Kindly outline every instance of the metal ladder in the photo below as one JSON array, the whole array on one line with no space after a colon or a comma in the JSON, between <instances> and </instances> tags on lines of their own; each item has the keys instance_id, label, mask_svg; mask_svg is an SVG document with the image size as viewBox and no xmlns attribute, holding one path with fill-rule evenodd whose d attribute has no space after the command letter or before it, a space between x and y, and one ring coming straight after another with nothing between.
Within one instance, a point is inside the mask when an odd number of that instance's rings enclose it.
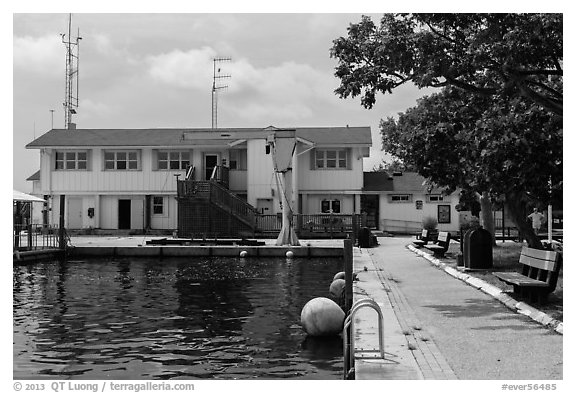
<instances>
[{"instance_id":1,"label":"metal ladder","mask_svg":"<svg viewBox=\"0 0 576 393\"><path fill-rule=\"evenodd\" d=\"M364 307L368 307L373 309L377 312L378 316L379 351L381 358L385 360L384 341L384 321L382 312L378 304L374 300L367 298L357 301L351 308L349 314L345 319L343 331L344 353L344 379L350 379L351 373L354 369L355 345L355 341L353 332L354 324L354 314L360 309Z\"/></svg>"}]
</instances>

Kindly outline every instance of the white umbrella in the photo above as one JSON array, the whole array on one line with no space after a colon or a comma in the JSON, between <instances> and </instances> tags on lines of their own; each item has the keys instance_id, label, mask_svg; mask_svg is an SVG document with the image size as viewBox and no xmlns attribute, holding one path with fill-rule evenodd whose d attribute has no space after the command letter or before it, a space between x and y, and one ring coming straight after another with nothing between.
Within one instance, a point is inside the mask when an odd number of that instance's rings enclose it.
<instances>
[{"instance_id":1,"label":"white umbrella","mask_svg":"<svg viewBox=\"0 0 576 393\"><path fill-rule=\"evenodd\" d=\"M27 194L14 190L13 191L13 201L30 202L45 202L45 200L31 195Z\"/></svg>"}]
</instances>

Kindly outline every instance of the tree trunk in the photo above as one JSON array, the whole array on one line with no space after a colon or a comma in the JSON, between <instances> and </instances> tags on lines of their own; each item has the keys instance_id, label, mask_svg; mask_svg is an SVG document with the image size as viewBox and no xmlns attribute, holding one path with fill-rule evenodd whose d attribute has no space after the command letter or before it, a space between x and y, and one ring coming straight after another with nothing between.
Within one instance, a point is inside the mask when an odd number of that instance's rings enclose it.
<instances>
[{"instance_id":1,"label":"tree trunk","mask_svg":"<svg viewBox=\"0 0 576 393\"><path fill-rule=\"evenodd\" d=\"M492 205L489 196L488 192L484 191L480 196L479 201L480 199L481 211L481 224L485 230L489 231L492 237L492 243L495 244L495 228L492 209Z\"/></svg>"},{"instance_id":2,"label":"tree trunk","mask_svg":"<svg viewBox=\"0 0 576 393\"><path fill-rule=\"evenodd\" d=\"M528 222L526 214L526 202L522 197L522 193L508 192L505 196L507 209L521 236L525 238L530 248L542 249L543 247L538 237L534 231L530 223Z\"/></svg>"}]
</instances>

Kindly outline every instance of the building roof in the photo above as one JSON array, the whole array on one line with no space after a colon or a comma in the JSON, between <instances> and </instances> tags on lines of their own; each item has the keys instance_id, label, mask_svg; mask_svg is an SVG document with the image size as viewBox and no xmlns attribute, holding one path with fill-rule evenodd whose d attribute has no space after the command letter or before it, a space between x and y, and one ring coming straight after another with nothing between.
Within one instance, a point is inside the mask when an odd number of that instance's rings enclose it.
<instances>
[{"instance_id":1,"label":"building roof","mask_svg":"<svg viewBox=\"0 0 576 393\"><path fill-rule=\"evenodd\" d=\"M413 172L391 173L382 171L378 172L364 172L364 191L391 192L401 193L414 192L423 192L428 193L428 187L425 183L426 179L417 173ZM438 188L432 188L431 193L440 193L442 190Z\"/></svg>"},{"instance_id":2,"label":"building roof","mask_svg":"<svg viewBox=\"0 0 576 393\"><path fill-rule=\"evenodd\" d=\"M29 181L33 181L40 180L40 170L39 170L33 174L28 178L25 180Z\"/></svg>"},{"instance_id":3,"label":"building roof","mask_svg":"<svg viewBox=\"0 0 576 393\"><path fill-rule=\"evenodd\" d=\"M124 147L128 146L161 147L207 144L214 144L225 145L231 142L236 136L238 140L245 139L265 138L269 133L271 129L253 128L221 128L214 130L208 128L196 129L172 128L157 128L149 129L53 129L26 145L27 148L105 146ZM293 128L296 132L296 136L321 146L372 146L370 127L308 127L306 128Z\"/></svg>"}]
</instances>

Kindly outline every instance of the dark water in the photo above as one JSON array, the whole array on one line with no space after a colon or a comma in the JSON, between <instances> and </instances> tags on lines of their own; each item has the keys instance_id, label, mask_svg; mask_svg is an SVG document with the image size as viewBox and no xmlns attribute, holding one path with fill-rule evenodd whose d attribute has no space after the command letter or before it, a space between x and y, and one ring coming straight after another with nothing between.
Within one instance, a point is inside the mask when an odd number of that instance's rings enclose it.
<instances>
[{"instance_id":1,"label":"dark water","mask_svg":"<svg viewBox=\"0 0 576 393\"><path fill-rule=\"evenodd\" d=\"M330 283L335 273L342 270L342 261L331 259L211 259L171 259L95 260L41 263L14 267L13 292L14 340L14 379L177 379L213 378L226 379L340 379L342 374L342 342L340 338L321 340L307 338L300 325L300 311L306 302L317 296L327 296Z\"/></svg>"}]
</instances>

